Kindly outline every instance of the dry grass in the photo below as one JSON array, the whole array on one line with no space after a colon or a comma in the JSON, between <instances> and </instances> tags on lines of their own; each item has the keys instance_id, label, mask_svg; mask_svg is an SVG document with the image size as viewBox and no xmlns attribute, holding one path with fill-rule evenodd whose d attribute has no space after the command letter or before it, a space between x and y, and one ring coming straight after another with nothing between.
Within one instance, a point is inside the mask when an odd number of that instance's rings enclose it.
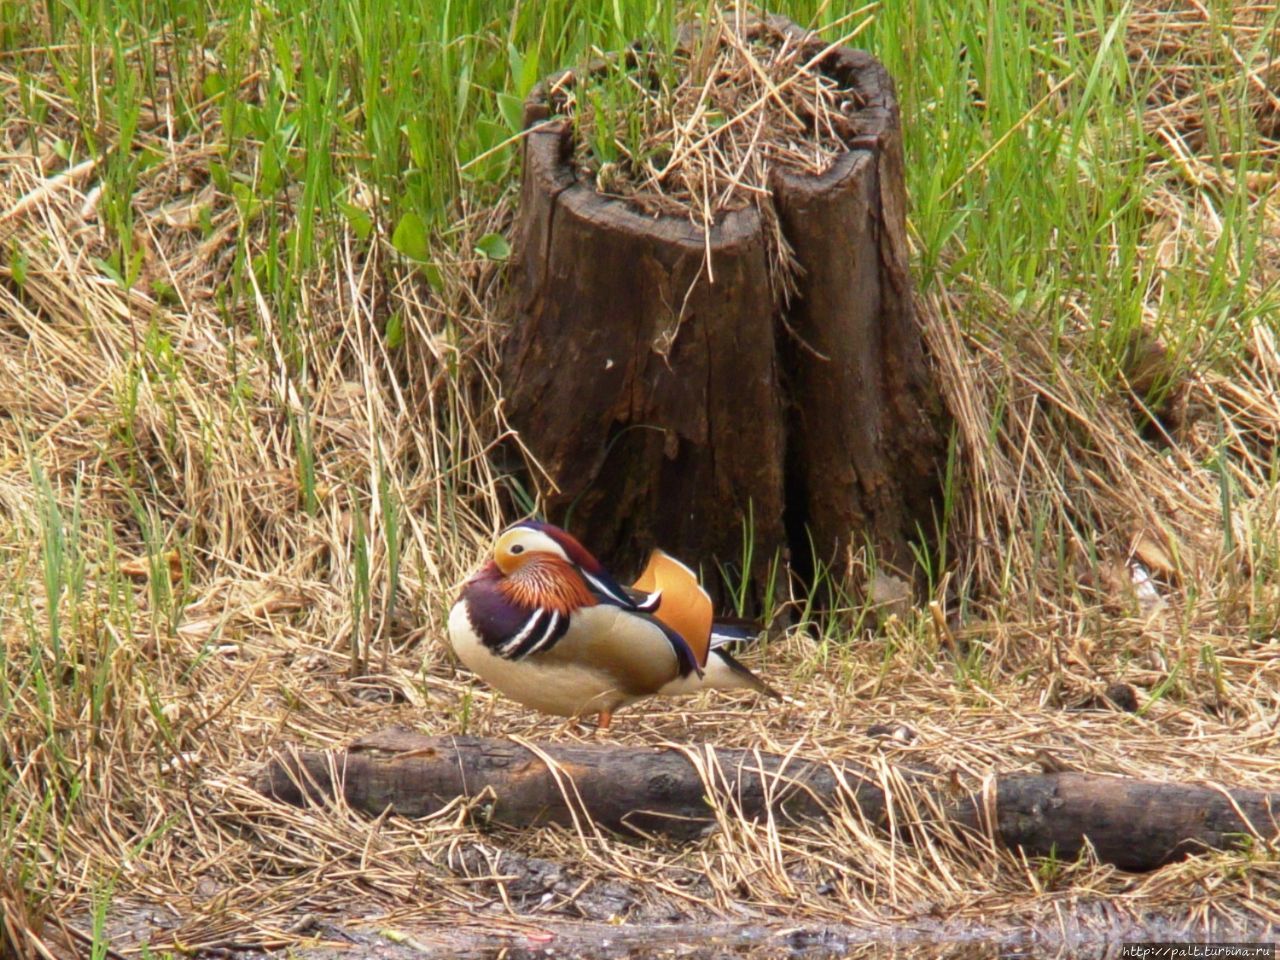
<instances>
[{"instance_id":1,"label":"dry grass","mask_svg":"<svg viewBox=\"0 0 1280 960\"><path fill-rule=\"evenodd\" d=\"M857 107L856 95L819 70L818 57L804 51L801 43L744 5L725 10L710 8L704 17L690 24L672 55L638 53L643 71L624 60L603 60L596 74L568 73L548 90L554 111L575 120L578 167L604 193L622 198L648 212L689 216L708 228L727 212L769 200L771 170L778 168L820 174L844 151L844 142L853 133L847 113ZM830 47L851 43L870 21L864 18Z\"/></svg>"},{"instance_id":2,"label":"dry grass","mask_svg":"<svg viewBox=\"0 0 1280 960\"><path fill-rule=\"evenodd\" d=\"M180 140L160 121L139 132L164 158L140 175L132 203L144 282L126 292L93 262L110 252L92 164L65 171L51 141L27 142L80 122L61 101L38 129L24 123L20 85L0 66L0 248L25 252L24 279L0 267L0 557L3 561L5 848L0 944L35 957L71 955L99 902L121 919L149 904L152 943L184 952L298 945L316 934L307 917L393 928L482 933L520 943L571 905L554 899L523 916L451 863L468 843L498 844L662 893L687 919L896 924L931 918L1025 925L1095 936L1159 912L1202 932L1280 925L1280 863L1273 848L1207 855L1139 877L1094 864L1032 864L1004 851L896 844L847 815L833 829L785 831L724 815L719 832L680 850L558 830L483 839L454 809L422 822L358 816L340 806L303 812L264 801L247 780L272 747L291 741L326 747L397 722L435 733L549 736L553 728L457 675L443 643L443 613L503 518L488 451L504 431L491 373L499 328L495 264L442 251L438 292L416 271L390 263L386 236L366 246L345 235L300 283L295 316L279 316L252 280L231 299L223 286L239 253L264 254L270 227L214 187L209 170L220 114L211 106ZM923 757L977 787L994 772L1032 768L1041 749L1080 769L1280 789L1280 502L1274 453L1280 433L1280 354L1276 326L1217 317L1173 344L1169 382L1140 389L1138 368L1098 371L1087 347L1101 322L1086 302L1065 305L1075 321L1057 341L976 279L927 293L920 315L958 430L948 574L966 604L957 660L923 608L858 638L796 628L751 662L792 697L778 709L748 699L632 709L617 721L623 742L703 742L869 760L890 776L890 764ZM1166 67L1144 36L1243 54L1256 39L1257 12L1243 6L1225 28L1194 2L1174 19L1141 10L1130 32L1134 67L1170 73L1146 118L1179 158L1179 178L1152 194L1148 257L1190 249L1221 271L1222 198L1243 189L1262 227L1260 269L1239 279L1262 297L1280 273L1280 220L1267 205L1280 145L1272 126L1243 186L1208 134L1190 57ZM510 221L506 204L458 213L459 251ZM1076 708L1113 679L1139 687L1141 713ZM1276 108L1275 66L1255 67L1259 124ZM919 734L908 746L860 732L894 717ZM697 178L678 188L703 210L727 181ZM391 351L378 330L393 311L404 320L404 345ZM711 139L685 124L668 150ZM1148 292L1153 313L1170 278L1160 273ZM725 154L716 169L738 171L742 158Z\"/></svg>"},{"instance_id":3,"label":"dry grass","mask_svg":"<svg viewBox=\"0 0 1280 960\"><path fill-rule=\"evenodd\" d=\"M687 22L672 52L640 50L627 57L602 57L591 70L568 71L547 88L552 113L570 118L575 126L575 163L580 177L605 195L617 198L646 214L687 217L707 234L730 212L754 206L766 224L771 280L777 296L790 297L796 263L773 208L771 176L776 169L817 175L825 172L859 132L850 114L861 106L857 91L847 89L819 68L822 55L838 46L852 44L871 21L864 6L840 18L841 33L816 53L801 40L752 6L741 4L725 9L713 7ZM707 275L715 278L708 248Z\"/></svg>"}]
</instances>

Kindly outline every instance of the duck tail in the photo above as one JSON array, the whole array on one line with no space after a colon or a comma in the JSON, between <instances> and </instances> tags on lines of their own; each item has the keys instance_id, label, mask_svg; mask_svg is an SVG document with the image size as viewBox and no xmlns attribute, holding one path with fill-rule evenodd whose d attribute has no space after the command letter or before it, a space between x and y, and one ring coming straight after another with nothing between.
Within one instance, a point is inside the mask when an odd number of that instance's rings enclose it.
<instances>
[{"instance_id":1,"label":"duck tail","mask_svg":"<svg viewBox=\"0 0 1280 960\"><path fill-rule=\"evenodd\" d=\"M762 680L722 648L713 648L707 667L704 686L717 689L750 689L774 699L781 699L781 694Z\"/></svg>"}]
</instances>

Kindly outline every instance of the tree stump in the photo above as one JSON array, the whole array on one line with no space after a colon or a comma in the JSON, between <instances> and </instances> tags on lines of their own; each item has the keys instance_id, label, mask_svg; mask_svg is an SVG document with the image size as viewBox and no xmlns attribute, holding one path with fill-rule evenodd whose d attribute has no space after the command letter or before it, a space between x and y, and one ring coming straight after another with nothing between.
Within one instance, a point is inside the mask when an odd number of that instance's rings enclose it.
<instances>
[{"instance_id":1,"label":"tree stump","mask_svg":"<svg viewBox=\"0 0 1280 960\"><path fill-rule=\"evenodd\" d=\"M684 217L643 215L623 201L603 196L574 172L571 122L548 120L551 84L566 81L564 73L537 85L526 103L524 173L512 285L512 326L503 347L501 377L507 417L554 485L545 498L549 519L567 526L611 565L626 571L657 544L706 569L742 558L744 529L754 534L756 584L779 547L803 573L809 557L839 562L846 547L873 544L881 560L908 569L917 532L932 529L946 425L913 313L905 234L905 197L899 112L892 79L872 56L850 48L831 49L787 21L770 17L769 28L790 34L849 95L838 133L848 150L821 176L776 171L771 186L777 225L798 259L797 292L787 304L775 299L768 272L765 219L755 206L727 214L706 233Z\"/></svg>"}]
</instances>

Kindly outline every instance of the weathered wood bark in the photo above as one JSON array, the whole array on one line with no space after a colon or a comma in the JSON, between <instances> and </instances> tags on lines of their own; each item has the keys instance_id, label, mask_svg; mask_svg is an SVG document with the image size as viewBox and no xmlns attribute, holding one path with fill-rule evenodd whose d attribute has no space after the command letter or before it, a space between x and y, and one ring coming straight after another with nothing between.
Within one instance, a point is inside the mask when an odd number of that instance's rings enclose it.
<instances>
[{"instance_id":1,"label":"weathered wood bark","mask_svg":"<svg viewBox=\"0 0 1280 960\"><path fill-rule=\"evenodd\" d=\"M822 559L836 559L847 544L875 543L884 561L910 567L909 540L930 527L942 444L941 403L931 381L913 311L907 261L901 134L893 83L879 63L862 51L835 49L824 55L820 67L848 90L851 109L839 132L850 150L820 177L781 172L774 179L772 200L782 232L797 256L799 294L788 306L776 301L770 283L764 219L754 207L728 214L706 234L685 218L642 215L621 201L604 197L574 172L570 123L549 121L547 84L536 87L526 106L525 166L512 289L512 321L500 368L507 415L556 487L547 498L549 518L570 527L612 566L625 572L659 544L706 568L740 559L744 522L750 513L756 544L757 580L777 548L788 548L802 570L814 546ZM774 28L802 36L796 27L775 18ZM824 45L809 38L805 55L817 55Z\"/></svg>"},{"instance_id":2,"label":"weathered wood bark","mask_svg":"<svg viewBox=\"0 0 1280 960\"><path fill-rule=\"evenodd\" d=\"M886 827L890 804L907 838L916 830L943 827L972 835L994 835L1002 844L1030 855L1074 858L1090 843L1100 860L1133 871L1149 870L1201 849L1229 849L1250 836L1273 841L1279 832L1280 794L1066 772L1000 775L988 795L962 794L924 770L899 770L887 799L883 779L856 764L834 764L703 745L686 748L543 744L532 750L508 741L470 737L429 737L394 729L362 738L345 751L293 751L276 757L258 774L257 789L294 805L332 797L338 788L350 806L376 816L389 808L404 816L426 816L460 797L481 799L485 815L494 822L523 829L542 824L593 823L615 831L689 838L715 823L707 799L750 820L771 814L784 822L823 818L844 804L875 826ZM925 817L914 821L907 793L912 793Z\"/></svg>"},{"instance_id":3,"label":"weathered wood bark","mask_svg":"<svg viewBox=\"0 0 1280 960\"><path fill-rule=\"evenodd\" d=\"M660 544L691 561L739 556L743 518L751 502L761 542L775 546L782 541L784 439L781 396L774 356L774 317L758 215L752 209L734 213L714 229L709 245L717 284L700 281L706 249L700 230L674 217L651 219L599 196L591 186L577 182L566 160L570 128L564 124L528 136L519 255L520 312L504 353L502 374L509 418L559 489L548 498L550 518L567 525L615 568L637 567L650 548ZM663 338L671 338L665 358L659 351Z\"/></svg>"},{"instance_id":4,"label":"weathered wood bark","mask_svg":"<svg viewBox=\"0 0 1280 960\"><path fill-rule=\"evenodd\" d=\"M932 523L930 509L938 489L939 402L931 382L913 312L905 230L906 195L896 103L873 87L862 93L869 104L883 104L874 149L851 151L820 176L806 177L784 170L775 174L773 189L781 225L803 270L797 278L798 296L786 313L792 335L780 341L791 411L788 426L791 490L789 509L827 543L848 542L849 535L865 534L891 563L908 568L907 540ZM851 85L884 72L862 51L842 50L833 68Z\"/></svg>"}]
</instances>

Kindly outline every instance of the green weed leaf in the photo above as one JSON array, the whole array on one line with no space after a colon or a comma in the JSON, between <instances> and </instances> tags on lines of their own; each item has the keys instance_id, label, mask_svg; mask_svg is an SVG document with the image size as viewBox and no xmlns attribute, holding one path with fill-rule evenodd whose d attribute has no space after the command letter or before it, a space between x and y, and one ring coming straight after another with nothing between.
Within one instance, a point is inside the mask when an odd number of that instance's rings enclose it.
<instances>
[{"instance_id":1,"label":"green weed leaf","mask_svg":"<svg viewBox=\"0 0 1280 960\"><path fill-rule=\"evenodd\" d=\"M507 93L499 93L496 98L499 109L507 126L512 133L519 133L523 126L523 102L521 98Z\"/></svg>"},{"instance_id":2,"label":"green weed leaf","mask_svg":"<svg viewBox=\"0 0 1280 960\"><path fill-rule=\"evenodd\" d=\"M367 240L371 235L373 228L373 222L371 217L366 211L351 203L343 200L338 200L337 205L347 220L353 231L361 241Z\"/></svg>"},{"instance_id":3,"label":"green weed leaf","mask_svg":"<svg viewBox=\"0 0 1280 960\"><path fill-rule=\"evenodd\" d=\"M388 350L395 350L404 343L404 331L402 315L398 312L393 312L387 322L385 332L385 345Z\"/></svg>"},{"instance_id":4,"label":"green weed leaf","mask_svg":"<svg viewBox=\"0 0 1280 960\"><path fill-rule=\"evenodd\" d=\"M426 224L421 216L411 211L403 215L393 232L392 243L395 249L411 259L422 261L428 260L428 233Z\"/></svg>"},{"instance_id":5,"label":"green weed leaf","mask_svg":"<svg viewBox=\"0 0 1280 960\"><path fill-rule=\"evenodd\" d=\"M477 243L475 247L476 252L490 260L499 261L505 261L510 256L511 250L510 245L504 236L498 233L489 233L482 237Z\"/></svg>"}]
</instances>

